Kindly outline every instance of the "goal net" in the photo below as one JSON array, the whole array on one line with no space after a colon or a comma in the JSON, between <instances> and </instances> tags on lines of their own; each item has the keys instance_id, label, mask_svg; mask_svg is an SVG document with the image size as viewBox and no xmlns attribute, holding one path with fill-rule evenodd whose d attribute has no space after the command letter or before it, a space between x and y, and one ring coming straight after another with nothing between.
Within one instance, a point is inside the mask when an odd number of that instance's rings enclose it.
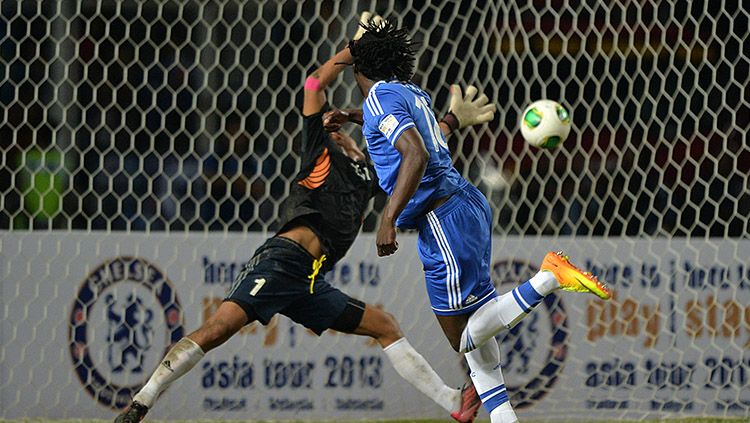
<instances>
[{"instance_id":1,"label":"goal net","mask_svg":"<svg viewBox=\"0 0 750 423\"><path fill-rule=\"evenodd\" d=\"M244 262L276 228L280 206L299 167L301 90L306 74L346 45L361 11L369 8L409 29L419 44L415 80L432 95L438 116L448 111L449 84L477 85L499 106L493 122L461 131L448 139L456 168L487 195L494 214L493 280L502 294L532 275L546 251L561 249L616 289L613 301L556 293L512 331L500 335L503 368L511 399L521 418L603 419L750 415L750 185L749 16L742 2L582 1L463 2L243 1L85 1L7 2L0 3L0 252L0 418L109 418L129 401L173 342L198 327L218 304ZM250 325L166 392L150 416L173 419L342 419L444 417L440 409L398 377L379 348L363 339L325 333L320 339L280 317L266 327ZM378 196L365 217L363 235L327 277L337 288L395 314L409 340L452 386L464 383L466 370L441 333L427 303L414 234L400 233L400 252L388 259L376 258L373 231L386 198ZM573 132L559 148L539 151L520 138L519 114L532 101L545 98L561 102L572 112ZM333 86L328 99L337 107L358 107L362 99L348 70Z\"/></svg>"}]
</instances>

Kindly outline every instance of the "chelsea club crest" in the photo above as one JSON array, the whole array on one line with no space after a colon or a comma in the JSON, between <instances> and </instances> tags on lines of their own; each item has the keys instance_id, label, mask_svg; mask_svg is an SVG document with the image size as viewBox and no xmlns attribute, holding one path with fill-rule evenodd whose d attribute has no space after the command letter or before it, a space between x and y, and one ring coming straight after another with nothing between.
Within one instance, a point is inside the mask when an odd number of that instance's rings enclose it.
<instances>
[{"instance_id":1,"label":"chelsea club crest","mask_svg":"<svg viewBox=\"0 0 750 423\"><path fill-rule=\"evenodd\" d=\"M567 354L567 341L569 333L567 326L566 314L560 297L553 293L546 296L541 304L511 330L501 332L497 337L501 353L501 363L511 401L516 409L528 407L540 400L551 390L562 370ZM502 295L534 276L538 269L530 264L519 260L502 260L494 263L491 276L499 295Z\"/></svg>"},{"instance_id":2,"label":"chelsea club crest","mask_svg":"<svg viewBox=\"0 0 750 423\"><path fill-rule=\"evenodd\" d=\"M171 345L184 336L182 310L174 288L163 272L144 259L129 257L118 257L105 262L92 271L82 283L72 307L69 330L70 352L75 371L86 390L101 404L116 409L124 408L146 380Z\"/></svg>"}]
</instances>

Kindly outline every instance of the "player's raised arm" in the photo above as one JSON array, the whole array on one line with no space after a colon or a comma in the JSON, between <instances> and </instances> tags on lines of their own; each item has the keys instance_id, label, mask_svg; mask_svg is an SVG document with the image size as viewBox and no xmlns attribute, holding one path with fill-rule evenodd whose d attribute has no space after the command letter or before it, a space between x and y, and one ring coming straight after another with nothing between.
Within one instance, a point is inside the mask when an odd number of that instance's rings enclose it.
<instances>
[{"instance_id":1,"label":"player's raised arm","mask_svg":"<svg viewBox=\"0 0 750 423\"><path fill-rule=\"evenodd\" d=\"M351 55L347 47L339 52L310 74L306 79L304 87L303 115L308 116L320 112L326 101L325 90L351 62Z\"/></svg>"},{"instance_id":2,"label":"player's raised arm","mask_svg":"<svg viewBox=\"0 0 750 423\"><path fill-rule=\"evenodd\" d=\"M339 74L349 66L353 61L350 50L347 46L307 76L304 87L303 115L309 116L320 111L326 102L325 89L337 78ZM360 18L360 22L367 22L371 21L378 22L381 20L380 16L372 16L370 12L363 12ZM352 39L355 40L359 39L365 31L363 27L359 26L357 31Z\"/></svg>"}]
</instances>

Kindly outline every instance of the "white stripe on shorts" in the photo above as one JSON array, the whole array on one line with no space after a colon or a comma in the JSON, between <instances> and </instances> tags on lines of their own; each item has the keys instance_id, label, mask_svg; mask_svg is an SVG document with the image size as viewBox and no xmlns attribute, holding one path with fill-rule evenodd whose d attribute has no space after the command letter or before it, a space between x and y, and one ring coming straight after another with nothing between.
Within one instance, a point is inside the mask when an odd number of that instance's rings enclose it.
<instances>
[{"instance_id":1,"label":"white stripe on shorts","mask_svg":"<svg viewBox=\"0 0 750 423\"><path fill-rule=\"evenodd\" d=\"M458 266L456 261L441 225L433 210L427 214L428 220L444 259L447 268L446 287L448 294L448 304L451 309L460 309L462 304L460 284L458 276Z\"/></svg>"}]
</instances>

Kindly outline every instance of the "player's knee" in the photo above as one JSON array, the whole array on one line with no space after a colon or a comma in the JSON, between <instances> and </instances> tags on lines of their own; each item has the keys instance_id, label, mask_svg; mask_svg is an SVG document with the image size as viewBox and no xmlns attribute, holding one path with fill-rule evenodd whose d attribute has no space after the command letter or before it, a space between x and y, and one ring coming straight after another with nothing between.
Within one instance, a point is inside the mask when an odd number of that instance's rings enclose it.
<instances>
[{"instance_id":1,"label":"player's knee","mask_svg":"<svg viewBox=\"0 0 750 423\"><path fill-rule=\"evenodd\" d=\"M460 352L460 337L449 337L448 339L451 346L456 352Z\"/></svg>"},{"instance_id":2,"label":"player's knee","mask_svg":"<svg viewBox=\"0 0 750 423\"><path fill-rule=\"evenodd\" d=\"M384 311L384 318L386 330L387 335L392 338L399 339L404 336L397 321L393 315Z\"/></svg>"},{"instance_id":3,"label":"player's knee","mask_svg":"<svg viewBox=\"0 0 750 423\"><path fill-rule=\"evenodd\" d=\"M227 323L217 319L213 319L206 322L198 329L189 335L187 336L195 342L205 351L212 349L219 345L228 339L233 333L230 326Z\"/></svg>"},{"instance_id":4,"label":"player's knee","mask_svg":"<svg viewBox=\"0 0 750 423\"><path fill-rule=\"evenodd\" d=\"M223 343L227 340L243 326L245 322L239 315L230 313L222 312L220 310L206 321L199 329L187 336L198 344L205 352L212 349Z\"/></svg>"},{"instance_id":5,"label":"player's knee","mask_svg":"<svg viewBox=\"0 0 750 423\"><path fill-rule=\"evenodd\" d=\"M377 314L377 326L375 331L375 336L381 343L391 343L403 337L403 334L397 321L393 315L387 312L378 309Z\"/></svg>"}]
</instances>

